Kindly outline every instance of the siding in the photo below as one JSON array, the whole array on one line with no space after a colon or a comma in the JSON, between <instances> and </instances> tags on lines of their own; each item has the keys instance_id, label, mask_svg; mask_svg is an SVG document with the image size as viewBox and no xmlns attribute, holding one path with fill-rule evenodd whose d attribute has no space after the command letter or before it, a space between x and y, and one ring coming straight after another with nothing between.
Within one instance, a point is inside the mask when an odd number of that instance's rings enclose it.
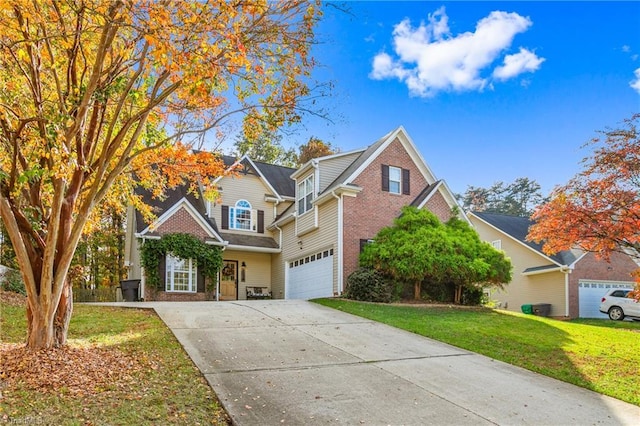
<instances>
[{"instance_id":1,"label":"siding","mask_svg":"<svg viewBox=\"0 0 640 426\"><path fill-rule=\"evenodd\" d=\"M294 206L296 213L295 225L296 227L296 235L301 235L310 232L318 227L318 211L316 206L313 206L311 210L307 211L298 217L297 206ZM296 179L296 202L298 195L298 184L302 182L310 176L315 173L315 169L312 168L309 172ZM314 190L313 199L317 198L317 182L314 180ZM313 178L317 179L317 173Z\"/></svg>"},{"instance_id":2,"label":"siding","mask_svg":"<svg viewBox=\"0 0 640 426\"><path fill-rule=\"evenodd\" d=\"M221 198L211 209L211 216L215 221L218 226L218 230L221 231L222 217L222 205L233 207L238 200L243 199L248 201L254 210L263 210L265 227L274 221L274 204L265 201L265 195L272 195L259 177L252 175L241 175L234 177L226 177L220 180L218 185L224 188L220 194ZM258 234L258 232L229 229L223 232L274 237L272 233L266 229L264 234Z\"/></svg>"},{"instance_id":3,"label":"siding","mask_svg":"<svg viewBox=\"0 0 640 426\"><path fill-rule=\"evenodd\" d=\"M234 260L238 262L238 299L242 300L246 300L246 286L268 287L272 291L271 276L272 263L271 258L271 254L263 253L246 252L233 250L225 250L222 254L224 260ZM242 262L246 263L245 278L245 282L241 281Z\"/></svg>"},{"instance_id":4,"label":"siding","mask_svg":"<svg viewBox=\"0 0 640 426\"><path fill-rule=\"evenodd\" d=\"M500 240L502 249L511 260L513 267L513 277L511 283L507 284L503 291L495 288L490 289L490 299L501 303L501 307L511 311L521 312L521 304L550 303L552 306L550 316L565 316L565 274L558 271L526 276L521 273L528 267L555 265L527 247L482 222L470 215L469 217L482 240L489 242Z\"/></svg>"},{"instance_id":5,"label":"siding","mask_svg":"<svg viewBox=\"0 0 640 426\"><path fill-rule=\"evenodd\" d=\"M295 221L290 222L282 228L284 233L283 238L282 256L274 256L273 259L274 288L277 288L277 295L279 298L284 297L285 266L288 261L304 256L314 254L320 251L333 248L334 250L334 293L339 292L338 283L337 264L339 252L339 248L337 246L338 214L338 201L334 199L325 203L318 207L318 228L297 238L295 234ZM302 241L302 245L297 243ZM282 288L280 288L280 283L282 283ZM273 296L276 297L275 291Z\"/></svg>"},{"instance_id":6,"label":"siding","mask_svg":"<svg viewBox=\"0 0 640 426\"><path fill-rule=\"evenodd\" d=\"M361 155L360 151L355 153L341 156L320 161L319 163L320 181L319 191L322 192L357 158Z\"/></svg>"}]
</instances>

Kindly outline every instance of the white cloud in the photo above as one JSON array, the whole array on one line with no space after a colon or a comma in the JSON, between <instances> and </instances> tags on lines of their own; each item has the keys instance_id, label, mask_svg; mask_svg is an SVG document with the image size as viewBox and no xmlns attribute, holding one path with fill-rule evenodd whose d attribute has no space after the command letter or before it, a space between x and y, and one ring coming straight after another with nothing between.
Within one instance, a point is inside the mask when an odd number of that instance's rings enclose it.
<instances>
[{"instance_id":1,"label":"white cloud","mask_svg":"<svg viewBox=\"0 0 640 426\"><path fill-rule=\"evenodd\" d=\"M506 80L514 77L526 72L533 72L539 69L541 64L546 59L536 56L533 52L521 47L519 53L505 56L502 66L496 67L493 72L493 77L499 80Z\"/></svg>"},{"instance_id":2,"label":"white cloud","mask_svg":"<svg viewBox=\"0 0 640 426\"><path fill-rule=\"evenodd\" d=\"M640 68L639 68L634 71L634 72L636 79L630 82L630 86L634 89L640 94Z\"/></svg>"},{"instance_id":3,"label":"white cloud","mask_svg":"<svg viewBox=\"0 0 640 426\"><path fill-rule=\"evenodd\" d=\"M481 90L491 84L491 77L481 75L484 70L489 68L511 45L516 34L526 31L532 24L530 19L514 13L495 11L478 21L474 32L466 32L453 36L449 28L444 6L428 16L428 23L421 22L418 27L413 27L408 18L394 26L393 39L395 57L383 52L375 56L370 77L374 79L398 79L407 85L412 95L427 97L432 96L441 91L456 91ZM520 53L511 56L509 64L506 57L499 73L501 80L514 77L524 71L532 72L538 69L543 60L528 50L521 48ZM516 72L519 66L520 72Z\"/></svg>"},{"instance_id":4,"label":"white cloud","mask_svg":"<svg viewBox=\"0 0 640 426\"><path fill-rule=\"evenodd\" d=\"M630 46L628 45L623 45L622 47L622 51L625 52L630 52L631 50Z\"/></svg>"}]
</instances>

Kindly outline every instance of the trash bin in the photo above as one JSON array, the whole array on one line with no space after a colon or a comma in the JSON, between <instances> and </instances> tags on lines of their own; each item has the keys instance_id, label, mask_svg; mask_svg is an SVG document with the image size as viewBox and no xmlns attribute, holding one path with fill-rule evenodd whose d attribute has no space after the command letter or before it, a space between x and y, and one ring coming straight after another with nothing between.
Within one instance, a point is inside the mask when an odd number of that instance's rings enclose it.
<instances>
[{"instance_id":1,"label":"trash bin","mask_svg":"<svg viewBox=\"0 0 640 426\"><path fill-rule=\"evenodd\" d=\"M525 314L533 314L533 305L531 304L523 304L521 307L522 312Z\"/></svg>"},{"instance_id":2,"label":"trash bin","mask_svg":"<svg viewBox=\"0 0 640 426\"><path fill-rule=\"evenodd\" d=\"M533 307L533 314L539 316L548 317L550 313L551 308L551 304L543 303L539 303L541 304L534 304Z\"/></svg>"},{"instance_id":3,"label":"trash bin","mask_svg":"<svg viewBox=\"0 0 640 426\"><path fill-rule=\"evenodd\" d=\"M141 280L139 279L132 279L128 280L124 280L120 281L120 285L123 297L125 301L130 302L134 301L138 301L138 292Z\"/></svg>"}]
</instances>

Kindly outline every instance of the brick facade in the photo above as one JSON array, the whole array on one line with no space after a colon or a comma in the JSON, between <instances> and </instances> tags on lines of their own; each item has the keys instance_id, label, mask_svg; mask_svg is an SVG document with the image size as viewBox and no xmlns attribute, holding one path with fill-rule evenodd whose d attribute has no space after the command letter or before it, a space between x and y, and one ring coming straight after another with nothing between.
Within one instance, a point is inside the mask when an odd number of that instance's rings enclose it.
<instances>
[{"instance_id":1,"label":"brick facade","mask_svg":"<svg viewBox=\"0 0 640 426\"><path fill-rule=\"evenodd\" d=\"M172 292L158 291L154 289L145 288L144 300L149 301L175 301L186 302L199 301L214 300L213 293L211 296L207 293L200 292L196 293L184 293Z\"/></svg>"},{"instance_id":2,"label":"brick facade","mask_svg":"<svg viewBox=\"0 0 640 426\"><path fill-rule=\"evenodd\" d=\"M202 227L184 207L182 207L157 228L157 232L161 235L172 233L183 233L190 234L203 240L209 236L205 230Z\"/></svg>"},{"instance_id":3,"label":"brick facade","mask_svg":"<svg viewBox=\"0 0 640 426\"><path fill-rule=\"evenodd\" d=\"M425 205L424 207L435 214L442 222L448 221L452 216L451 212L451 208L440 191L439 191L432 195L432 196Z\"/></svg>"},{"instance_id":4,"label":"brick facade","mask_svg":"<svg viewBox=\"0 0 640 426\"><path fill-rule=\"evenodd\" d=\"M619 253L613 253L608 263L605 259L598 259L595 254L589 253L577 263L575 268L569 276L569 316L572 318L577 318L579 314L579 290L578 285L580 279L589 280L624 281L634 281L630 271L638 270L638 265L627 255Z\"/></svg>"},{"instance_id":5,"label":"brick facade","mask_svg":"<svg viewBox=\"0 0 640 426\"><path fill-rule=\"evenodd\" d=\"M344 197L344 211L343 224L344 228L343 251L343 274L345 280L351 273L357 269L360 250L360 240L373 238L381 228L392 225L394 220L400 213L402 207L411 203L428 184L426 180L400 141L396 139L352 182L364 189L355 198L349 197ZM383 164L410 170L410 194L406 195L389 193L382 190L381 182L382 178L381 171ZM439 193L434 195L432 204L438 217L449 217L443 214L442 202L447 203ZM447 213L451 209L447 206Z\"/></svg>"}]
</instances>

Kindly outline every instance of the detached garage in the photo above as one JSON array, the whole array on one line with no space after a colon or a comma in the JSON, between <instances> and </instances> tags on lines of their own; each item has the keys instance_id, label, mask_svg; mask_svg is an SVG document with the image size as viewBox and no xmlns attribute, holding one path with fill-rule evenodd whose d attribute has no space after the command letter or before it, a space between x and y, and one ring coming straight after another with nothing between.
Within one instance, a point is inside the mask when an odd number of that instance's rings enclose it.
<instances>
[{"instance_id":1,"label":"detached garage","mask_svg":"<svg viewBox=\"0 0 640 426\"><path fill-rule=\"evenodd\" d=\"M599 307L601 299L608 290L613 288L632 289L634 288L634 282L618 281L592 280L586 280L580 279L578 285L579 307L579 318L600 318L607 319L607 315L599 312Z\"/></svg>"},{"instance_id":2,"label":"detached garage","mask_svg":"<svg viewBox=\"0 0 640 426\"><path fill-rule=\"evenodd\" d=\"M285 290L285 299L309 299L333 296L333 268L334 254L333 249L329 249L317 253L296 259L288 262L287 275Z\"/></svg>"}]
</instances>

